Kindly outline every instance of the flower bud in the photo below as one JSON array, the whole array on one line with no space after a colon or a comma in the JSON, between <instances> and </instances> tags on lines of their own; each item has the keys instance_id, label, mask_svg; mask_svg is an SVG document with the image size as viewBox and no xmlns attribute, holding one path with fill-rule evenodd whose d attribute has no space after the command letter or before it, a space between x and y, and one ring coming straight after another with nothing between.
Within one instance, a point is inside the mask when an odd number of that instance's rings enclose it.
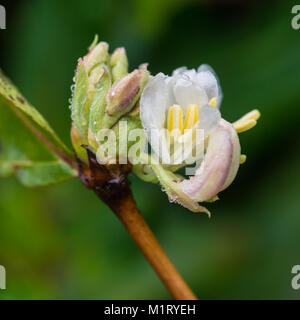
<instances>
[{"instance_id":1,"label":"flower bud","mask_svg":"<svg viewBox=\"0 0 300 320\"><path fill-rule=\"evenodd\" d=\"M122 117L112 128L113 132L115 133L117 144L116 152L117 156L124 158L122 159L127 159L128 153L131 147L139 141L142 146L146 143L139 140L132 140L131 134L135 135L134 134L134 130L142 140L144 138L141 132L145 133L144 132L139 115L139 104L133 108L133 110ZM140 129L140 131L135 131L136 129Z\"/></svg>"},{"instance_id":2,"label":"flower bud","mask_svg":"<svg viewBox=\"0 0 300 320\"><path fill-rule=\"evenodd\" d=\"M93 151L97 146L96 138L97 133L102 127L102 122L105 114L106 102L106 97L109 90L111 86L111 77L106 67L105 66L101 78L96 85L96 89L94 94L93 101L90 108L89 122L88 139L89 143L92 147Z\"/></svg>"},{"instance_id":3,"label":"flower bud","mask_svg":"<svg viewBox=\"0 0 300 320\"><path fill-rule=\"evenodd\" d=\"M73 92L71 108L72 113L71 115L74 127L78 130L82 137L84 137L84 129L81 122L81 114L83 107L85 103L89 85L87 73L86 72L83 63L82 65L82 60L80 60L77 68L76 81L74 86L75 88L74 92Z\"/></svg>"},{"instance_id":4,"label":"flower bud","mask_svg":"<svg viewBox=\"0 0 300 320\"><path fill-rule=\"evenodd\" d=\"M97 45L92 45L92 46L89 52L83 59L79 59L75 80L75 90L72 99L72 118L74 125L77 129L87 144L88 134L88 130L90 113L90 109L93 102L98 83L107 69L106 64L109 58L108 51L108 46L105 42L101 42Z\"/></svg>"},{"instance_id":5,"label":"flower bud","mask_svg":"<svg viewBox=\"0 0 300 320\"><path fill-rule=\"evenodd\" d=\"M125 49L123 48L117 48L111 56L110 60L110 64L112 68L112 76L113 82L117 81L128 73L128 61Z\"/></svg>"},{"instance_id":6,"label":"flower bud","mask_svg":"<svg viewBox=\"0 0 300 320\"><path fill-rule=\"evenodd\" d=\"M129 112L133 108L140 96L148 80L149 73L144 65L139 69L135 70L117 81L113 85L109 91L107 97L107 105L103 125L106 128L111 128L117 121L120 117Z\"/></svg>"},{"instance_id":7,"label":"flower bud","mask_svg":"<svg viewBox=\"0 0 300 320\"><path fill-rule=\"evenodd\" d=\"M81 145L88 145L90 151L98 155L99 159L105 158L105 154L101 155L98 151L100 149L105 151L106 141L101 138L105 133L105 129L113 129L112 132L118 141L123 139L127 140L127 129L123 130L124 129L120 123L126 122L128 130L142 127L139 115L139 105L138 101L148 79L149 75L146 65L143 65L138 69L128 74L128 62L125 49L121 48L116 49L113 54L109 56L107 43L103 42L97 44L98 38L96 37L91 46L88 53L84 58L79 60L75 78L75 88L72 99L72 112L73 128L71 133L75 151L79 157L84 159L84 150ZM118 156L121 157L126 153L127 149L121 142L122 147L115 147ZM113 142L109 141L110 147L112 147Z\"/></svg>"},{"instance_id":8,"label":"flower bud","mask_svg":"<svg viewBox=\"0 0 300 320\"><path fill-rule=\"evenodd\" d=\"M87 164L88 163L88 159L87 155L86 150L81 146L85 144L85 143L84 139L83 139L74 125L73 125L71 129L71 139L74 150L78 158L83 162Z\"/></svg>"},{"instance_id":9,"label":"flower bud","mask_svg":"<svg viewBox=\"0 0 300 320\"><path fill-rule=\"evenodd\" d=\"M88 74L89 75L92 69L96 67L98 65L102 63L106 63L108 59L108 44L105 42L100 42L100 43L90 49L89 53L83 58L83 63L85 67L85 69Z\"/></svg>"}]
</instances>

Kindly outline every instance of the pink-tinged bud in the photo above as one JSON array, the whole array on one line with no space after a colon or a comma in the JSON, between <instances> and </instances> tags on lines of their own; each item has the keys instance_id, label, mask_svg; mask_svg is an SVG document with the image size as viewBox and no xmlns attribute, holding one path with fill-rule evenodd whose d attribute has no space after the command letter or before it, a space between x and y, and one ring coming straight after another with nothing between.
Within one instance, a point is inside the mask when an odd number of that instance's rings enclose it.
<instances>
[{"instance_id":1,"label":"pink-tinged bud","mask_svg":"<svg viewBox=\"0 0 300 320\"><path fill-rule=\"evenodd\" d=\"M94 100L97 89L101 84L101 80L105 72L107 72L107 64L109 59L107 43L101 42L97 45L95 40L88 54L83 59L79 59L75 79L75 90L73 91L72 104L72 118L75 126L79 131L82 137L88 142L88 131L90 114L90 110Z\"/></svg>"},{"instance_id":2,"label":"pink-tinged bud","mask_svg":"<svg viewBox=\"0 0 300 320\"><path fill-rule=\"evenodd\" d=\"M107 62L109 56L108 53L108 44L105 42L101 42L94 47L93 47L83 59L83 63L85 67L87 73L89 74L92 69L99 64Z\"/></svg>"},{"instance_id":3,"label":"pink-tinged bud","mask_svg":"<svg viewBox=\"0 0 300 320\"><path fill-rule=\"evenodd\" d=\"M200 167L196 172L195 176L191 177L189 180L185 180L180 183L180 186L183 192L190 198L195 201L200 202L206 201L212 198L231 184L237 173L240 162L240 143L236 132L233 126L222 118L218 126L210 136L207 149L204 160Z\"/></svg>"},{"instance_id":4,"label":"pink-tinged bud","mask_svg":"<svg viewBox=\"0 0 300 320\"><path fill-rule=\"evenodd\" d=\"M110 62L112 69L112 76L113 82L117 81L128 73L128 61L125 49L123 48L117 48L111 56L110 58Z\"/></svg>"},{"instance_id":5,"label":"pink-tinged bud","mask_svg":"<svg viewBox=\"0 0 300 320\"><path fill-rule=\"evenodd\" d=\"M110 127L123 115L129 112L135 105L140 96L142 91L146 84L149 76L149 73L144 66L139 69L135 70L129 74L125 76L113 84L108 93L107 98L106 116L105 125L106 127Z\"/></svg>"}]
</instances>

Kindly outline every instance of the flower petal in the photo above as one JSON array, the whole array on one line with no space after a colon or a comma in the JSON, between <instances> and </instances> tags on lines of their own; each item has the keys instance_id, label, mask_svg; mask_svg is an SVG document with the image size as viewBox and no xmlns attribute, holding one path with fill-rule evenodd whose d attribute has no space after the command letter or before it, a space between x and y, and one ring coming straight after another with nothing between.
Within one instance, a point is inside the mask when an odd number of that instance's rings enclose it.
<instances>
[{"instance_id":1,"label":"flower petal","mask_svg":"<svg viewBox=\"0 0 300 320\"><path fill-rule=\"evenodd\" d=\"M175 202L180 204L190 210L194 212L204 212L210 216L210 212L204 207L199 205L197 201L193 201L189 196L184 193L180 187L180 181L183 179L178 175L174 174L173 172L169 171L164 168L159 163L155 163L152 161L151 167L153 171L156 175L165 192L167 193L170 202Z\"/></svg>"},{"instance_id":2,"label":"flower petal","mask_svg":"<svg viewBox=\"0 0 300 320\"><path fill-rule=\"evenodd\" d=\"M203 64L198 68L197 72L196 81L197 85L204 89L205 89L207 95L209 99L209 100L213 98L217 97L217 106L219 107L221 103L222 99L222 92L221 87L220 87L218 78L213 69L208 65Z\"/></svg>"},{"instance_id":3,"label":"flower petal","mask_svg":"<svg viewBox=\"0 0 300 320\"><path fill-rule=\"evenodd\" d=\"M182 66L184 67L180 67L176 69L172 72L172 77L175 76L176 76L182 73L187 71L188 70L186 66Z\"/></svg>"},{"instance_id":4,"label":"flower petal","mask_svg":"<svg viewBox=\"0 0 300 320\"><path fill-rule=\"evenodd\" d=\"M213 132L209 138L208 147L203 161L199 169L197 169L196 174L188 180L184 180L179 184L185 194L193 200L201 202L206 201L217 195L217 193L229 186L235 177L239 167L240 151L240 146L237 134L233 126L222 118L217 128Z\"/></svg>"},{"instance_id":5,"label":"flower petal","mask_svg":"<svg viewBox=\"0 0 300 320\"><path fill-rule=\"evenodd\" d=\"M145 88L141 96L140 103L140 114L143 126L147 130L151 129L156 128L156 129L163 128L166 119L166 115L167 109L170 105L169 98L169 89L166 82L166 77L163 73L159 73L154 77L151 78Z\"/></svg>"},{"instance_id":6,"label":"flower petal","mask_svg":"<svg viewBox=\"0 0 300 320\"><path fill-rule=\"evenodd\" d=\"M169 163L169 154L168 150L167 143L165 136L161 131L164 127L165 122L166 120L167 110L171 103L170 98L169 89L167 83L167 77L162 73L160 73L154 77L150 79L143 92L140 101L140 115L143 127L145 130L150 144L156 155L163 159L165 163Z\"/></svg>"},{"instance_id":7,"label":"flower petal","mask_svg":"<svg viewBox=\"0 0 300 320\"><path fill-rule=\"evenodd\" d=\"M173 86L173 91L176 102L178 104L182 107L185 112L189 104L196 104L200 108L208 104L209 101L207 96L205 90L200 87L195 86L194 82L187 76L186 78L187 73L179 74L175 79L174 86L172 82L169 84Z\"/></svg>"},{"instance_id":8,"label":"flower petal","mask_svg":"<svg viewBox=\"0 0 300 320\"><path fill-rule=\"evenodd\" d=\"M218 125L221 119L221 115L219 109L213 107L207 106L205 106L200 110L199 115L199 128L204 130L204 134L206 138Z\"/></svg>"}]
</instances>

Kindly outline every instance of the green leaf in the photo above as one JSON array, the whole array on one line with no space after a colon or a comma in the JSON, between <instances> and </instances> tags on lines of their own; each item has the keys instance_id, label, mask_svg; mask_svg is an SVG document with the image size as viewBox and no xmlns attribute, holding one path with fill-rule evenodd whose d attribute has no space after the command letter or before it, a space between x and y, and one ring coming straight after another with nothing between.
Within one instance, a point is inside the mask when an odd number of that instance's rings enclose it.
<instances>
[{"instance_id":1,"label":"green leaf","mask_svg":"<svg viewBox=\"0 0 300 320\"><path fill-rule=\"evenodd\" d=\"M68 179L74 176L76 173L69 165L64 162L60 160L56 160L48 162L40 162L42 163L28 161L0 161L0 176L7 176L13 173L16 173L16 175L22 184L26 186L31 187L54 184Z\"/></svg>"},{"instance_id":2,"label":"green leaf","mask_svg":"<svg viewBox=\"0 0 300 320\"><path fill-rule=\"evenodd\" d=\"M5 177L14 173L24 185L29 186L47 185L65 180L76 176L76 163L73 154L56 135L53 130L39 112L29 104L7 78L3 74L0 69L0 176Z\"/></svg>"}]
</instances>

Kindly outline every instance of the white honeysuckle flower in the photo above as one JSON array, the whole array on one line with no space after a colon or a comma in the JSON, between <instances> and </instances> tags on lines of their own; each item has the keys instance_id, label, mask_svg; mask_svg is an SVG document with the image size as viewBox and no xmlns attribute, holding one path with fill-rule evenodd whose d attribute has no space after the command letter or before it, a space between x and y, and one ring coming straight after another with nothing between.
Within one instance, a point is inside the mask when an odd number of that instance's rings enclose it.
<instances>
[{"instance_id":1,"label":"white honeysuckle flower","mask_svg":"<svg viewBox=\"0 0 300 320\"><path fill-rule=\"evenodd\" d=\"M232 124L222 119L219 109L222 98L222 93L216 76L213 70L207 65L202 65L196 70L189 70L185 67L176 69L170 77L160 73L150 79L143 92L140 101L140 117L147 136L148 142L156 155L150 166L172 202L177 202L195 212L205 212L209 214L208 210L198 204L198 202L213 201L217 198L218 193L228 187L236 176L240 163L245 160L245 156L241 158L241 150L237 132L242 132L254 126L260 115L256 109ZM204 148L204 153L195 158L195 162L199 160L201 164L196 171L194 176L186 179L173 172L167 164L174 164L184 166L190 158L190 151L202 143ZM176 149L184 142L184 151L181 156L175 158L175 163L171 161L176 153ZM202 141L195 140L194 129L202 129L204 133ZM145 174L145 180L153 179L151 174ZM139 171L139 176L143 177L143 173Z\"/></svg>"},{"instance_id":2,"label":"white honeysuckle flower","mask_svg":"<svg viewBox=\"0 0 300 320\"><path fill-rule=\"evenodd\" d=\"M209 211L204 207L199 205L198 202L210 201L215 199L217 194L229 186L236 176L240 163L240 145L237 133L232 124L222 119L221 119L218 125L209 136L208 142L205 154L204 159L194 175L187 180L177 174L165 169L158 161L150 166L158 178L164 189L166 191L171 202L176 202L195 212L204 212L210 215Z\"/></svg>"},{"instance_id":3,"label":"white honeysuckle flower","mask_svg":"<svg viewBox=\"0 0 300 320\"><path fill-rule=\"evenodd\" d=\"M210 136L204 160L194 175L188 180L184 180L180 182L180 186L185 194L187 194L193 201L200 202L206 201L212 198L221 191L228 187L234 179L237 173L240 163L240 145L237 133L232 125L223 119L221 119L218 126Z\"/></svg>"},{"instance_id":4,"label":"white honeysuckle flower","mask_svg":"<svg viewBox=\"0 0 300 320\"><path fill-rule=\"evenodd\" d=\"M189 70L184 67L175 70L171 77L160 73L150 79L142 94L140 103L141 109L141 120L151 146L156 155L161 159L164 164L178 164L183 163L189 158L190 152L184 152L179 156L176 157L172 148L172 144L184 144L184 149L192 149L196 147L195 140L189 138L191 135L191 130L200 129L204 130L204 137L207 137L218 124L221 118L219 110L222 94L218 81L214 73L210 67L206 65L201 65L196 72L196 69ZM190 145L186 144L189 139ZM198 144L204 142L200 140ZM200 159L203 154L199 154Z\"/></svg>"},{"instance_id":5,"label":"white honeysuckle flower","mask_svg":"<svg viewBox=\"0 0 300 320\"><path fill-rule=\"evenodd\" d=\"M232 124L222 119L220 109L222 94L217 76L209 65L202 65L197 69L177 68L170 77L161 73L151 77L146 64L129 73L125 48L118 48L110 55L107 42L99 42L96 36L87 55L79 60L75 75L71 102L72 122L71 139L78 160L87 167L91 164L89 156L93 152L97 157L97 161L102 165L118 164L117 172L124 163L131 162L126 170L131 170L145 182L159 182L167 193L171 202L177 202L192 211L209 213L207 209L199 205L199 202L212 202L218 199L218 193L228 187L234 179L241 164L246 161L246 156L241 154L239 139L237 134L248 130L255 126L260 115L258 110L251 111ZM194 164L185 172L186 178L176 173L180 168ZM149 144L151 147L150 154L148 148Z\"/></svg>"}]
</instances>

